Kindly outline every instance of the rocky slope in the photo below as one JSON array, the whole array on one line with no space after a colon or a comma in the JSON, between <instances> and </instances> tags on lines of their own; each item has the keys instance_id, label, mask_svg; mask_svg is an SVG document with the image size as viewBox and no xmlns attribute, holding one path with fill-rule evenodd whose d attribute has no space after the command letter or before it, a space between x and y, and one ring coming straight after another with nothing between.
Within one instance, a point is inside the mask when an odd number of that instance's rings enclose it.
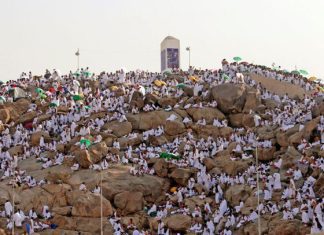
<instances>
[{"instance_id":1,"label":"rocky slope","mask_svg":"<svg viewBox=\"0 0 324 235\"><path fill-rule=\"evenodd\" d=\"M113 234L114 230L107 218L116 211L121 218L121 225L127 226L131 218L138 228L148 230L156 235L158 223L156 219L148 215L143 209L154 204L161 205L167 201L172 187L187 186L190 177L196 178L198 170L193 167L181 168L169 161L159 158L148 159L148 166L156 171L154 175L135 176L130 174L131 164L111 163L109 168L100 172L88 169L90 165L100 162L109 152L123 156L128 146L136 147L143 142L142 132L162 126L164 127L164 134L160 136L150 136L149 143L154 146L159 146L172 141L177 137L186 136L190 131L196 139L223 137L227 138L240 127L243 136L247 130L257 133L259 140L270 140L273 147L260 149L258 154L261 163L267 163L283 158L283 163L279 172L283 185L288 185L286 171L299 165L298 161L302 155L306 157L324 157L324 151L317 146L311 147L303 152L296 149L303 138L309 141L317 136L315 130L320 121L320 115L324 114L323 102L319 101L313 109L312 120L306 122L302 130L296 125L283 132L280 126L255 126L254 113L258 114L263 120L272 120L266 112L277 108L283 110L285 104L268 99L261 99L260 91L245 84L231 84L227 83L211 88L209 96L204 101L202 97L185 97L185 101L171 111L160 110L126 115L127 121L121 123L114 121L106 123L100 132L92 129L90 139L99 133L103 138L102 142L91 145L88 149L81 149L75 145L81 138L75 137L67 145L57 144L57 151L74 156L74 158L65 158L63 164L42 169L42 164L34 156L19 161L19 168L38 180L46 179L51 183L31 188L24 186L13 189L8 185L9 180L0 181L0 206L2 207L7 199L11 200L14 194L16 206L25 211L29 211L33 206L40 215L43 205L48 205L53 214L52 222L58 225L58 229L39 232L39 234L100 234L100 201L102 201L104 218L103 223L104 234ZM49 104L37 102L38 111L26 112L31 100L20 98L17 102L0 105L1 132L5 129L10 122L16 123L9 128L11 134L15 132L15 125L37 119L38 124L52 117L44 112ZM213 156L205 158L203 163L209 174L219 174L223 173L234 176L247 170L251 164L255 162L255 157L247 160L238 158L234 161L230 158L237 143L231 142L227 148ZM303 225L300 218L283 221L281 212L274 215L265 214L261 220L262 234L307 234L311 229ZM256 190L246 185L231 186L223 184L224 196L230 205L239 205L240 199L244 201L243 215L256 207ZM174 214L162 219L171 232L194 233L188 231L194 220L190 215ZM198 196L185 198L184 204L193 210L196 205L203 207L206 201L214 208L218 208L214 199L214 195L197 182L194 189L198 192L206 191L207 197L203 199ZM133 97L132 102L142 106L154 99L161 107L174 106L180 100L173 97L162 98L148 94L144 99L139 95ZM316 179L314 189L317 197L324 197L324 173L308 166L302 170L305 177L311 175ZM46 142L61 138L44 131L32 133L28 142L32 146L38 146L40 138L44 136ZM232 234L257 234L257 223L249 223L235 230ZM98 185L102 185L102 196L79 191L79 186L83 181L89 190ZM217 101L217 108L209 107L192 107L185 109L184 105ZM81 120L78 124L86 123L97 117L108 115L110 113L101 111ZM11 155L22 155L24 146L18 145L8 149ZM213 119L227 120L228 127L217 127L213 125ZM282 190L274 193L272 200L278 204L282 203ZM51 159L57 153L46 151L41 154ZM70 167L75 163L79 163L81 169L73 172ZM5 228L7 222L5 218L0 218L0 227ZM68 109L61 105L57 112L66 113ZM114 140L120 143L120 150L113 147ZM136 138L128 138L127 135L134 132L138 134ZM195 122L206 119L206 125L200 125ZM187 116L194 122L182 123ZM171 195L171 200L176 204L177 200L176 195ZM170 115L175 115L176 120L167 120ZM179 146L179 153L183 154L183 146ZM303 185L303 179L297 185ZM222 221L217 226L226 223ZM110 130L109 134L103 130Z\"/></svg>"}]
</instances>

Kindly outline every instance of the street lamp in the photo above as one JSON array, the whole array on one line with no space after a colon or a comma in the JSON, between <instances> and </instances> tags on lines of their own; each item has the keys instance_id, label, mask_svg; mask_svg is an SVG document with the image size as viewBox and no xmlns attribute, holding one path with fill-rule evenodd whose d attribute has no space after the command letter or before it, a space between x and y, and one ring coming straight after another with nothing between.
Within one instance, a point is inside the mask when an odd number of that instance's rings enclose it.
<instances>
[{"instance_id":1,"label":"street lamp","mask_svg":"<svg viewBox=\"0 0 324 235\"><path fill-rule=\"evenodd\" d=\"M104 169L101 169L100 172L100 188L101 186L100 191L100 208L101 218L100 222L101 228L101 235L103 235L103 205L102 196L103 198L102 193L102 170Z\"/></svg>"},{"instance_id":2,"label":"street lamp","mask_svg":"<svg viewBox=\"0 0 324 235\"><path fill-rule=\"evenodd\" d=\"M258 212L258 234L261 235L261 226L260 209L260 193L259 176L259 172L258 155L258 142L256 145L256 162L257 178L257 200L258 208L257 206Z\"/></svg>"},{"instance_id":3,"label":"street lamp","mask_svg":"<svg viewBox=\"0 0 324 235\"><path fill-rule=\"evenodd\" d=\"M79 47L77 51L75 54L77 57L77 68L79 71L79 55L80 57Z\"/></svg>"},{"instance_id":4,"label":"street lamp","mask_svg":"<svg viewBox=\"0 0 324 235\"><path fill-rule=\"evenodd\" d=\"M191 51L190 47L186 47L186 51L190 52L189 53L189 69L191 65L190 59L190 55Z\"/></svg>"}]
</instances>

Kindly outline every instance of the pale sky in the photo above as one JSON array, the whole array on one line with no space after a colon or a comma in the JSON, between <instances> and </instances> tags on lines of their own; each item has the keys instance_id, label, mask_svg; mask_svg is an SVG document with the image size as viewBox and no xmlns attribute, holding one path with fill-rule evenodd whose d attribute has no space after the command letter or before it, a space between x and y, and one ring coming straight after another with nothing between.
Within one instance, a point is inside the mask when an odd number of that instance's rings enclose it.
<instances>
[{"instance_id":1,"label":"pale sky","mask_svg":"<svg viewBox=\"0 0 324 235\"><path fill-rule=\"evenodd\" d=\"M220 61L224 58L230 59L235 56L240 56L246 61L269 66L274 62L289 70L297 69L305 69L312 75L324 78L324 0L274 0L268 1L254 0L111 0L0 0L0 80L16 79L22 71L31 71L35 74L43 73L46 68L60 70L64 73L76 69L77 63L75 52L80 47L80 64L84 67L89 66L92 72L113 71L124 67L129 70L140 69L154 71L160 71L160 42L168 35L178 38L181 44L181 67L185 70L188 66L188 54L184 47L191 46L191 63L196 67L213 69L220 67Z\"/></svg>"}]
</instances>

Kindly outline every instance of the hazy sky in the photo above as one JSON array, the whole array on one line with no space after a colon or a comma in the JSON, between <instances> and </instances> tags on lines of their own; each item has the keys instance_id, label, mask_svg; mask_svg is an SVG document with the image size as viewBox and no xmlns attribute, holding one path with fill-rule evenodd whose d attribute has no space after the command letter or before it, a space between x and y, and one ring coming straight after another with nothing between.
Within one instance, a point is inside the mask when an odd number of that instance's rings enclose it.
<instances>
[{"instance_id":1,"label":"hazy sky","mask_svg":"<svg viewBox=\"0 0 324 235\"><path fill-rule=\"evenodd\" d=\"M254 0L142 0L0 0L0 80L15 79L23 71L32 71L36 74L43 73L46 68L58 68L64 73L76 69L76 61L75 51L80 48L80 66L89 66L92 72L114 71L123 67L129 70L138 68L153 71L160 71L160 43L166 35L171 35L181 40L181 68L188 68L188 54L185 50L186 45L192 48L191 57L192 65L203 68L219 68L222 58L230 59L235 56L241 56L244 60L269 66L274 62L289 70L294 68L305 69L313 75L324 77L324 0L274 0L268 1Z\"/></svg>"}]
</instances>

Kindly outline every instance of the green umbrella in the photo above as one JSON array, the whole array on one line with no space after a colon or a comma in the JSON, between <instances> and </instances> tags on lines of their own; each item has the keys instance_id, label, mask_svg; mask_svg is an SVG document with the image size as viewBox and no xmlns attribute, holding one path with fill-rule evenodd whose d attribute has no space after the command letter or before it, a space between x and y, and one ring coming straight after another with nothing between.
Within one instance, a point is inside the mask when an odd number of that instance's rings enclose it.
<instances>
[{"instance_id":1,"label":"green umbrella","mask_svg":"<svg viewBox=\"0 0 324 235\"><path fill-rule=\"evenodd\" d=\"M0 96L0 100L3 100L1 101L6 102L6 98L4 96Z\"/></svg>"},{"instance_id":2,"label":"green umbrella","mask_svg":"<svg viewBox=\"0 0 324 235\"><path fill-rule=\"evenodd\" d=\"M298 70L294 70L290 72L293 74L301 75L300 74L300 72Z\"/></svg>"},{"instance_id":3,"label":"green umbrella","mask_svg":"<svg viewBox=\"0 0 324 235\"><path fill-rule=\"evenodd\" d=\"M229 76L224 73L222 76L224 80L229 80L231 78Z\"/></svg>"},{"instance_id":4,"label":"green umbrella","mask_svg":"<svg viewBox=\"0 0 324 235\"><path fill-rule=\"evenodd\" d=\"M80 142L81 146L83 143L87 148L91 145L91 141L88 139L81 139Z\"/></svg>"},{"instance_id":5,"label":"green umbrella","mask_svg":"<svg viewBox=\"0 0 324 235\"><path fill-rule=\"evenodd\" d=\"M237 62L241 61L242 59L243 58L236 56L238 57L234 57L233 60Z\"/></svg>"},{"instance_id":6,"label":"green umbrella","mask_svg":"<svg viewBox=\"0 0 324 235\"><path fill-rule=\"evenodd\" d=\"M161 154L160 152L160 158L163 158L169 160L173 159L178 160L180 159L180 157L175 155L171 153L162 152Z\"/></svg>"},{"instance_id":7,"label":"green umbrella","mask_svg":"<svg viewBox=\"0 0 324 235\"><path fill-rule=\"evenodd\" d=\"M73 73L74 76L79 77L80 76L80 72L76 71L78 72Z\"/></svg>"},{"instance_id":8,"label":"green umbrella","mask_svg":"<svg viewBox=\"0 0 324 235\"><path fill-rule=\"evenodd\" d=\"M92 73L88 71L84 71L83 74L85 77L89 77L91 74Z\"/></svg>"},{"instance_id":9,"label":"green umbrella","mask_svg":"<svg viewBox=\"0 0 324 235\"><path fill-rule=\"evenodd\" d=\"M44 93L44 90L40 88L36 88L35 90L37 94L38 93L39 94Z\"/></svg>"},{"instance_id":10,"label":"green umbrella","mask_svg":"<svg viewBox=\"0 0 324 235\"><path fill-rule=\"evenodd\" d=\"M299 73L306 76L308 75L308 72L305 70L299 70Z\"/></svg>"},{"instance_id":11,"label":"green umbrella","mask_svg":"<svg viewBox=\"0 0 324 235\"><path fill-rule=\"evenodd\" d=\"M82 100L82 97L79 95L74 95L73 98L74 101L77 101Z\"/></svg>"},{"instance_id":12,"label":"green umbrella","mask_svg":"<svg viewBox=\"0 0 324 235\"><path fill-rule=\"evenodd\" d=\"M178 83L180 84L176 84L178 85L175 87L180 88L182 89L186 87L187 86L183 83Z\"/></svg>"},{"instance_id":13,"label":"green umbrella","mask_svg":"<svg viewBox=\"0 0 324 235\"><path fill-rule=\"evenodd\" d=\"M43 99L47 98L47 97L44 93L40 93L40 98Z\"/></svg>"},{"instance_id":14,"label":"green umbrella","mask_svg":"<svg viewBox=\"0 0 324 235\"><path fill-rule=\"evenodd\" d=\"M52 107L58 107L59 106L59 102L57 101L52 101L49 106Z\"/></svg>"}]
</instances>

